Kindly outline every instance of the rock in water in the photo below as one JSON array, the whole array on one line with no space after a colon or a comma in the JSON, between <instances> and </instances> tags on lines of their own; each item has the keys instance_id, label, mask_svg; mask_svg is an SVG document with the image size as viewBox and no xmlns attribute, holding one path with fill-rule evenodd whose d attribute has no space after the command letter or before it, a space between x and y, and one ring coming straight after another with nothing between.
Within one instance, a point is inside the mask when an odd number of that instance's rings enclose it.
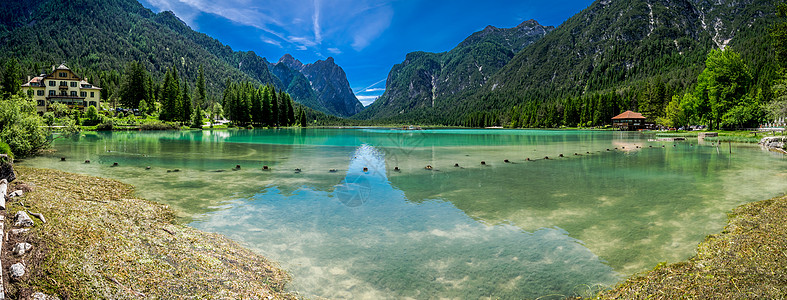
<instances>
[{"instance_id":1,"label":"rock in water","mask_svg":"<svg viewBox=\"0 0 787 300\"><path fill-rule=\"evenodd\" d=\"M25 273L25 266L21 263L17 263L10 266L10 273L11 279L20 279Z\"/></svg>"},{"instance_id":2,"label":"rock in water","mask_svg":"<svg viewBox=\"0 0 787 300\"><path fill-rule=\"evenodd\" d=\"M18 243L13 247L12 251L14 255L21 256L23 255L32 248L32 245L28 243Z\"/></svg>"},{"instance_id":3,"label":"rock in water","mask_svg":"<svg viewBox=\"0 0 787 300\"><path fill-rule=\"evenodd\" d=\"M15 222L14 226L21 227L31 227L34 225L33 221L26 212L22 211L20 211L16 213L15 218Z\"/></svg>"},{"instance_id":4,"label":"rock in water","mask_svg":"<svg viewBox=\"0 0 787 300\"><path fill-rule=\"evenodd\" d=\"M0 179L6 179L9 183L14 181L16 179L16 175L13 169L13 165L11 159L5 154L0 154Z\"/></svg>"}]
</instances>

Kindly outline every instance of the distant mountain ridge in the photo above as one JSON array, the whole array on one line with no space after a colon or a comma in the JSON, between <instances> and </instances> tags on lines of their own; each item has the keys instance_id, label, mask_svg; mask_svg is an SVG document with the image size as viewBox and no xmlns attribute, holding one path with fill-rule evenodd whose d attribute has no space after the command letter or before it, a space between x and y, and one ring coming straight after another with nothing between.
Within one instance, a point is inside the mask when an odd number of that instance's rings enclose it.
<instances>
[{"instance_id":1,"label":"distant mountain ridge","mask_svg":"<svg viewBox=\"0 0 787 300\"><path fill-rule=\"evenodd\" d=\"M283 65L292 70L299 72L303 74L314 91L314 95L308 95L309 99L315 95L317 100L310 105L303 103L308 106L323 111L322 108L327 113L343 117L348 117L354 115L363 110L363 106L353 92L347 79L346 74L341 67L337 65L332 57L309 64L304 64L289 54L285 54L273 67L276 68ZM295 80L296 83L301 84L302 80ZM299 90L303 89L300 85Z\"/></svg>"},{"instance_id":2,"label":"distant mountain ridge","mask_svg":"<svg viewBox=\"0 0 787 300\"><path fill-rule=\"evenodd\" d=\"M498 70L506 65L519 51L543 37L555 28L551 26L543 26L534 20L528 20L513 28L498 28L488 25L484 30L474 33L448 52L439 53L419 52L408 53L404 62L393 67L389 73L384 94L355 118L362 119L370 119L389 118L426 108L435 108L443 100L462 93L482 87Z\"/></svg>"}]
</instances>

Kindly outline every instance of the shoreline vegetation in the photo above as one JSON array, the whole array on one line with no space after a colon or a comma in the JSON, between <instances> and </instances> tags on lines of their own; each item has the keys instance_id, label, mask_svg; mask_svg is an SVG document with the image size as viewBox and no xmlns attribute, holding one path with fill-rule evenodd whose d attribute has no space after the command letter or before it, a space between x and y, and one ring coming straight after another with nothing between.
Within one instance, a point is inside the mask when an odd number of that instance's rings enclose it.
<instances>
[{"instance_id":1,"label":"shoreline vegetation","mask_svg":"<svg viewBox=\"0 0 787 300\"><path fill-rule=\"evenodd\" d=\"M661 263L651 271L633 275L610 290L601 292L595 299L679 299L694 298L717 299L787 299L787 237L787 196L779 196L771 199L744 204L732 210L727 225L721 233L710 235L697 246L697 254L686 261L671 264Z\"/></svg>"},{"instance_id":2,"label":"shoreline vegetation","mask_svg":"<svg viewBox=\"0 0 787 300\"><path fill-rule=\"evenodd\" d=\"M8 250L2 257L4 266L23 262L29 271L21 278L5 282L7 295L15 299L28 299L33 293L41 292L67 299L116 299L159 298L164 299L188 297L203 299L298 299L297 295L285 290L291 277L276 264L219 234L207 233L176 223L174 212L167 206L134 197L134 187L114 180L68 173L60 171L17 166L18 179L11 184L11 190L22 187L31 190L8 204L8 217L22 210L39 212L46 217L46 224L37 220L29 232L14 234L9 231L5 246L7 250L17 243L27 242L34 247L23 256L13 256Z\"/></svg>"}]
</instances>

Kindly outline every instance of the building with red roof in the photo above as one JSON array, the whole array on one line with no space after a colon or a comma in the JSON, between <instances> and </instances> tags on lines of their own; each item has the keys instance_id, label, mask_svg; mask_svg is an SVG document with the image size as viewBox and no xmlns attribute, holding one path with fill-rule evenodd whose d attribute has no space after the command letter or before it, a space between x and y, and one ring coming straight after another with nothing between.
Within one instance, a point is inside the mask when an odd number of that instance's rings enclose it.
<instances>
[{"instance_id":1,"label":"building with red roof","mask_svg":"<svg viewBox=\"0 0 787 300\"><path fill-rule=\"evenodd\" d=\"M634 131L642 129L650 128L654 124L646 122L647 118L642 115L642 114L635 112L629 110L616 116L612 118L613 123L613 127L626 131Z\"/></svg>"}]
</instances>

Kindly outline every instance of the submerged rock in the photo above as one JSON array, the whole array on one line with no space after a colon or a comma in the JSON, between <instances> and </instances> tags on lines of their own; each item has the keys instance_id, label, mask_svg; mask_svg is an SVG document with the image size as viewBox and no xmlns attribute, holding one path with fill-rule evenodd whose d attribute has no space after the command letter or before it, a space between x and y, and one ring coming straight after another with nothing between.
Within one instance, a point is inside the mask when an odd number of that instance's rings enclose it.
<instances>
[{"instance_id":1,"label":"submerged rock","mask_svg":"<svg viewBox=\"0 0 787 300\"><path fill-rule=\"evenodd\" d=\"M24 276L26 270L25 266L21 263L17 263L10 266L10 273L11 279L19 279L23 276Z\"/></svg>"},{"instance_id":2,"label":"submerged rock","mask_svg":"<svg viewBox=\"0 0 787 300\"><path fill-rule=\"evenodd\" d=\"M12 251L14 255L21 256L23 255L32 248L32 245L28 243L18 243L13 247Z\"/></svg>"},{"instance_id":3,"label":"submerged rock","mask_svg":"<svg viewBox=\"0 0 787 300\"><path fill-rule=\"evenodd\" d=\"M14 226L21 227L32 227L34 224L33 220L31 219L27 213L23 211L20 211L16 213L15 218L15 222Z\"/></svg>"}]
</instances>

